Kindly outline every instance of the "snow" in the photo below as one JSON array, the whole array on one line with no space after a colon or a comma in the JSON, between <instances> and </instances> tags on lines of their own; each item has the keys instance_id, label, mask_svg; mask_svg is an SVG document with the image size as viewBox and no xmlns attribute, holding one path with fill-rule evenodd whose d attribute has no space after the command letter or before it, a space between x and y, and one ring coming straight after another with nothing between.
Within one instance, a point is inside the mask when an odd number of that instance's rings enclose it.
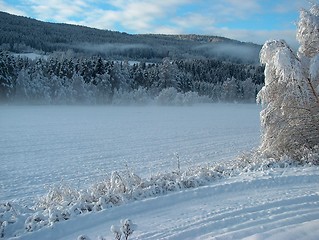
<instances>
[{"instance_id":1,"label":"snow","mask_svg":"<svg viewBox=\"0 0 319 240\"><path fill-rule=\"evenodd\" d=\"M229 104L214 104L189 107L106 107L17 106L13 107L0 106L0 127L0 203L9 200L14 204L21 202L29 203L39 195L46 193L48 188L62 181L73 188L84 188L89 184L99 181L112 171L123 171L128 167L145 179L157 173L177 171L177 158L179 158L183 172L201 165L219 165L236 163L236 156L259 145L259 107L255 105ZM19 218L13 226L20 226L19 235L10 239L77 239L81 236L86 236L91 239L114 239L110 226L117 226L124 219L129 219L137 226L130 239L317 239L319 235L319 166L296 166L276 167L270 164L265 164L269 167L249 167L242 171L236 170L232 176L225 175L203 183L200 187L185 188L148 197L124 202L118 206L81 214L67 220L44 226L32 232L23 231L24 217ZM37 212L33 217L41 216L41 212Z\"/></svg>"},{"instance_id":2,"label":"snow","mask_svg":"<svg viewBox=\"0 0 319 240\"><path fill-rule=\"evenodd\" d=\"M101 236L107 239L114 239L110 227L124 218L130 218L138 227L130 239L317 239L319 232L319 190L318 186L319 178L319 167L296 167L296 168L276 169L246 173L236 177L219 180L209 185L134 202L98 212L86 214L70 220L56 224L52 227L47 227L35 232L27 234L15 239L75 239L81 235L85 235L94 240Z\"/></svg>"},{"instance_id":3,"label":"snow","mask_svg":"<svg viewBox=\"0 0 319 240\"><path fill-rule=\"evenodd\" d=\"M259 144L259 107L255 105L231 104L194 106L195 107L130 107L76 106L22 106L0 106L0 172L0 201L19 199L29 200L33 196L44 194L54 184L58 184L62 181L66 184L76 187L81 187L105 178L106 174L116 171L123 171L127 166L139 175L145 176L177 168L176 154L178 154L182 168L187 168L192 166L230 159L245 151L249 150Z\"/></svg>"}]
</instances>

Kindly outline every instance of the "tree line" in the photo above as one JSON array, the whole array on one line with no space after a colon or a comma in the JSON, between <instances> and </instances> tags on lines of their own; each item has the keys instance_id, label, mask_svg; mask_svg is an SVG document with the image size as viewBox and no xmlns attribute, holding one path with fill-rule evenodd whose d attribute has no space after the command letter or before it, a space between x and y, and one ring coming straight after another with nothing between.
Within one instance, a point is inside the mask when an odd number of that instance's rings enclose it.
<instances>
[{"instance_id":1,"label":"tree line","mask_svg":"<svg viewBox=\"0 0 319 240\"><path fill-rule=\"evenodd\" d=\"M116 61L109 61L99 56L94 56L86 58L77 58L63 54L53 54L47 58L39 58L34 60L24 57L13 55L3 50L0 54L0 97L2 101L11 102L24 102L54 104L73 104L77 103L98 104L109 104L117 102L129 103L136 102L145 102L159 98L165 101L169 98L175 100L179 97L189 96L208 101L243 102L253 102L264 81L263 67L249 64L239 64L210 59L200 60L172 60L165 58L159 63Z\"/></svg>"}]
</instances>

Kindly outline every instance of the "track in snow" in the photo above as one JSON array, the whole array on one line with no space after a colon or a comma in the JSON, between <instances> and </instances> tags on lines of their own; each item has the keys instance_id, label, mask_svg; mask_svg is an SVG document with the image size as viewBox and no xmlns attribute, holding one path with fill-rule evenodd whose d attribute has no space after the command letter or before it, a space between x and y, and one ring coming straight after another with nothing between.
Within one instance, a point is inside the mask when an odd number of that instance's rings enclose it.
<instances>
[{"instance_id":1,"label":"track in snow","mask_svg":"<svg viewBox=\"0 0 319 240\"><path fill-rule=\"evenodd\" d=\"M314 176L281 176L274 178L260 179L256 179L249 181L243 181L214 185L191 191L187 194L195 194L196 198L187 200L181 203L174 204L172 211L176 208L180 208L180 212L177 218L174 215L169 217L165 228L140 235L139 239L237 239L241 239L254 235L263 238L279 233L284 229L297 226L306 222L310 222L319 223L319 198L317 185L319 181L319 175Z\"/></svg>"},{"instance_id":2,"label":"track in snow","mask_svg":"<svg viewBox=\"0 0 319 240\"><path fill-rule=\"evenodd\" d=\"M82 234L88 235L92 240L97 239L99 235L110 239L114 239L109 229L111 225L118 224L120 219L129 218L139 226L131 239L255 239L317 239L319 232L319 167L306 168L297 168L273 170L244 174L240 176L219 181L207 186L131 203L96 213L89 214L64 222L55 225L53 229L47 228L20 238L23 239L75 239Z\"/></svg>"}]
</instances>

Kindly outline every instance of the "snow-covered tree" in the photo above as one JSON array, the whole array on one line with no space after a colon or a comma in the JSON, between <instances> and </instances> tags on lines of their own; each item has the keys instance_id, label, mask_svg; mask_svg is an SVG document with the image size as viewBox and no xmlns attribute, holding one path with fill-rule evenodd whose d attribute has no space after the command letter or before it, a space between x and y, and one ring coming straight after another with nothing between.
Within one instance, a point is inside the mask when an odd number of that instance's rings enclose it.
<instances>
[{"instance_id":1,"label":"snow-covered tree","mask_svg":"<svg viewBox=\"0 0 319 240\"><path fill-rule=\"evenodd\" d=\"M122 62L124 63L116 64L115 67L115 76L117 79L119 83L118 85L120 85L117 87L123 91L130 91L132 88L133 83L133 79L130 76L130 72L129 65L127 61Z\"/></svg>"},{"instance_id":2,"label":"snow-covered tree","mask_svg":"<svg viewBox=\"0 0 319 240\"><path fill-rule=\"evenodd\" d=\"M131 236L136 229L137 227L138 226L131 221L133 220L127 219L120 221L121 225L120 227L115 225L112 225L111 228L111 232L114 234L115 240L119 240L122 239L122 235L125 240L128 240L129 236Z\"/></svg>"},{"instance_id":3,"label":"snow-covered tree","mask_svg":"<svg viewBox=\"0 0 319 240\"><path fill-rule=\"evenodd\" d=\"M302 152L305 148L310 150L319 144L319 103L318 94L319 90L318 86L319 32L319 16L318 5L314 4L310 10L302 10L300 14L300 19L298 25L297 38L300 43L300 47L296 55L284 40L279 40L267 41L262 48L260 55L261 61L265 66L265 85L258 94L257 98L263 104L264 108L261 114L262 135L261 152L269 156L276 157L280 157L286 155L299 160L302 156Z\"/></svg>"},{"instance_id":4,"label":"snow-covered tree","mask_svg":"<svg viewBox=\"0 0 319 240\"><path fill-rule=\"evenodd\" d=\"M225 101L226 102L231 102L236 100L237 98L238 92L238 88L237 84L238 82L233 76L232 78L228 78L227 81L224 82L222 86L223 90L222 91L221 100Z\"/></svg>"},{"instance_id":5,"label":"snow-covered tree","mask_svg":"<svg viewBox=\"0 0 319 240\"><path fill-rule=\"evenodd\" d=\"M134 223L129 219L124 219L126 220L121 220L121 229L120 229L123 235L125 240L128 240L128 237L133 234L134 231L136 230L137 226L136 224L132 224Z\"/></svg>"},{"instance_id":6,"label":"snow-covered tree","mask_svg":"<svg viewBox=\"0 0 319 240\"><path fill-rule=\"evenodd\" d=\"M176 79L176 73L177 69L175 65L173 63L172 64L168 58L165 58L160 66L159 73L159 77L158 88L161 90L172 87L176 88L177 84Z\"/></svg>"},{"instance_id":7,"label":"snow-covered tree","mask_svg":"<svg viewBox=\"0 0 319 240\"><path fill-rule=\"evenodd\" d=\"M26 70L24 69L22 69L18 74L18 76L16 82L15 99L18 101L28 100L28 93L27 84L31 83L30 82L30 76Z\"/></svg>"},{"instance_id":8,"label":"snow-covered tree","mask_svg":"<svg viewBox=\"0 0 319 240\"><path fill-rule=\"evenodd\" d=\"M78 74L74 74L72 78L72 98L75 103L83 103L88 98L86 90L86 85L82 76Z\"/></svg>"},{"instance_id":9,"label":"snow-covered tree","mask_svg":"<svg viewBox=\"0 0 319 240\"><path fill-rule=\"evenodd\" d=\"M12 65L13 59L9 54L4 52L0 52L0 101L8 98L12 90L13 85L12 82L13 84L12 78L13 80L13 72L14 70Z\"/></svg>"},{"instance_id":10,"label":"snow-covered tree","mask_svg":"<svg viewBox=\"0 0 319 240\"><path fill-rule=\"evenodd\" d=\"M251 78L247 78L246 80L241 83L242 87L243 95L243 99L248 102L253 102L255 101L256 93L256 87L253 83Z\"/></svg>"},{"instance_id":11,"label":"snow-covered tree","mask_svg":"<svg viewBox=\"0 0 319 240\"><path fill-rule=\"evenodd\" d=\"M96 83L97 91L97 95L98 103L108 103L111 101L112 95L112 91L111 76L107 73L106 73L102 75L97 75L97 76L94 80Z\"/></svg>"}]
</instances>

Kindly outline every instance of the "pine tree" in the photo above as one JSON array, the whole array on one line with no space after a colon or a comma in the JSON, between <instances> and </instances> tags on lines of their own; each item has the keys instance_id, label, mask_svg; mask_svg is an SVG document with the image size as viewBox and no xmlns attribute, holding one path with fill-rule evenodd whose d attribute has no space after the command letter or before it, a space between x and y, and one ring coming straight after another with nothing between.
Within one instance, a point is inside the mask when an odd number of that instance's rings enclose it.
<instances>
[{"instance_id":1,"label":"pine tree","mask_svg":"<svg viewBox=\"0 0 319 240\"><path fill-rule=\"evenodd\" d=\"M8 53L4 52L0 52L0 101L8 99L12 93L13 88L14 70L14 63L13 59Z\"/></svg>"}]
</instances>

